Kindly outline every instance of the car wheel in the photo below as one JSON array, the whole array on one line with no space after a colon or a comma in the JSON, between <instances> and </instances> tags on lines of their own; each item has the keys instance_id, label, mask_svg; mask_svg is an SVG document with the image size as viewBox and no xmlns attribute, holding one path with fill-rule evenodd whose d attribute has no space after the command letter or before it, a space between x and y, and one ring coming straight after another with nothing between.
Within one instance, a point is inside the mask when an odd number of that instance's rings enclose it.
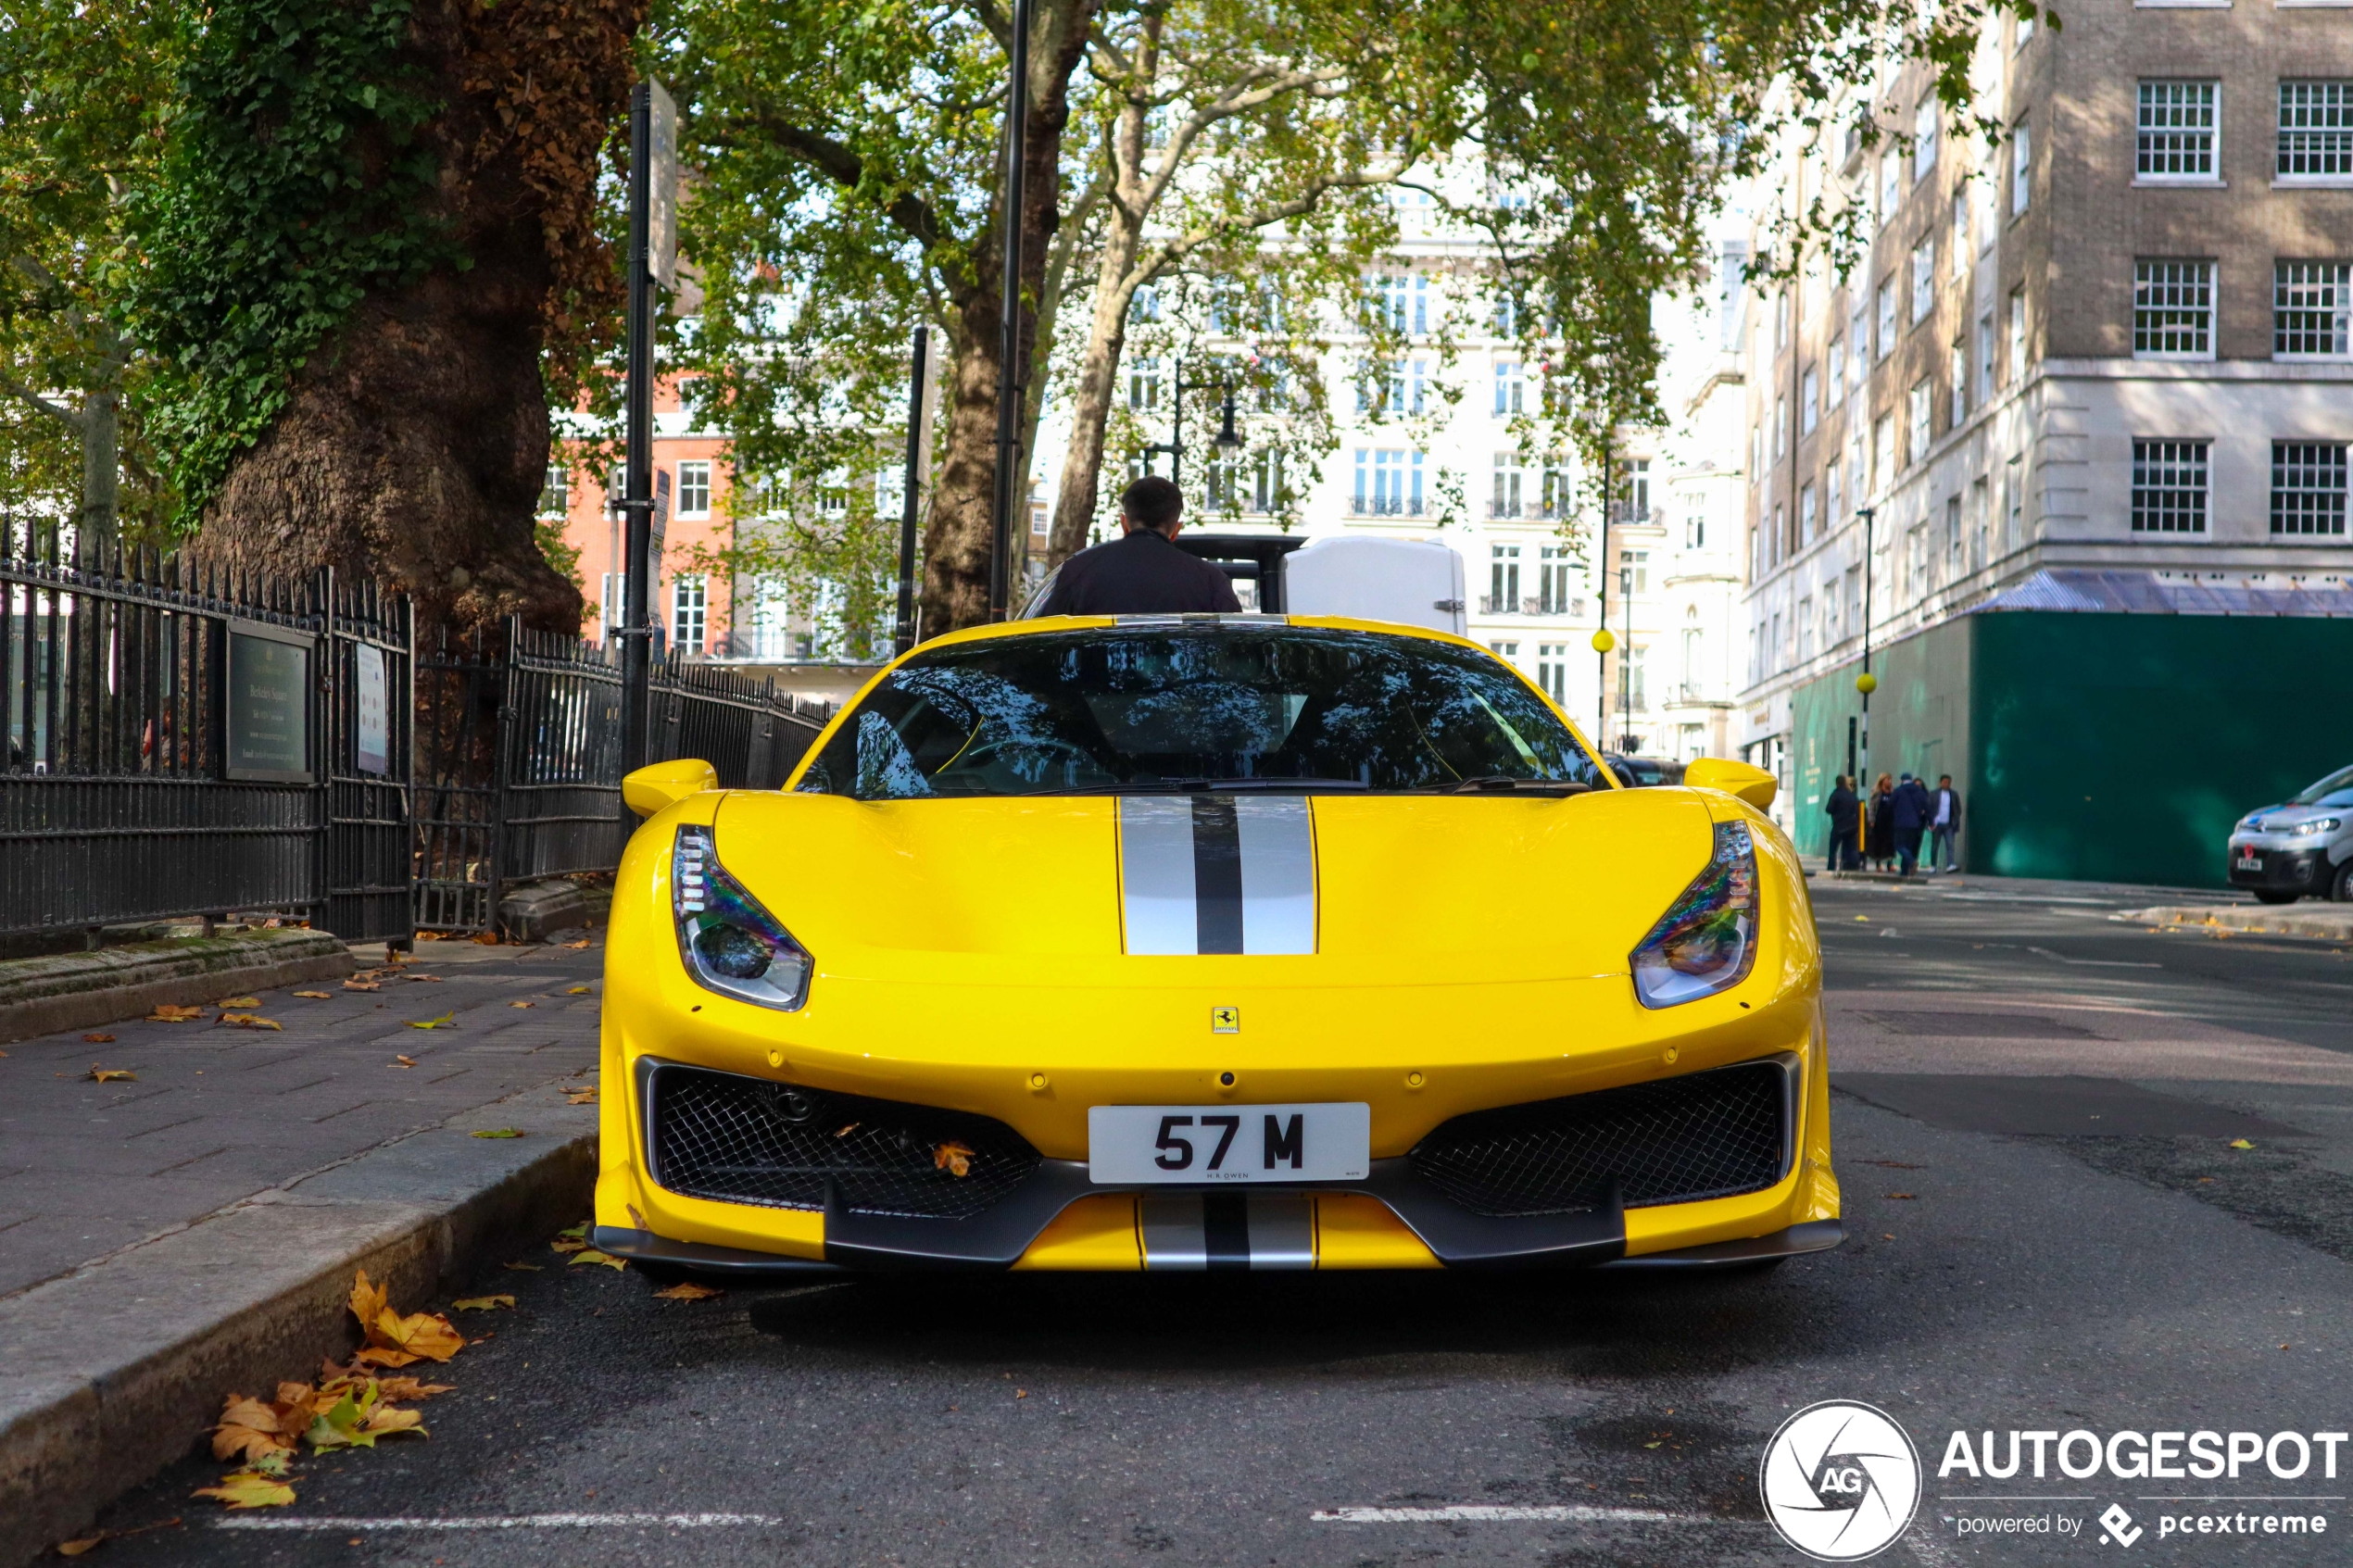
<instances>
[{"instance_id":1,"label":"car wheel","mask_svg":"<svg viewBox=\"0 0 2353 1568\"><path fill-rule=\"evenodd\" d=\"M2268 905L2286 905L2296 901L2300 895L2293 891L2273 889L2256 889L2253 894L2259 902Z\"/></svg>"},{"instance_id":2,"label":"car wheel","mask_svg":"<svg viewBox=\"0 0 2353 1568\"><path fill-rule=\"evenodd\" d=\"M2341 903L2353 903L2353 861L2349 861L2347 865L2337 869L2334 877L2329 897L2334 901Z\"/></svg>"}]
</instances>

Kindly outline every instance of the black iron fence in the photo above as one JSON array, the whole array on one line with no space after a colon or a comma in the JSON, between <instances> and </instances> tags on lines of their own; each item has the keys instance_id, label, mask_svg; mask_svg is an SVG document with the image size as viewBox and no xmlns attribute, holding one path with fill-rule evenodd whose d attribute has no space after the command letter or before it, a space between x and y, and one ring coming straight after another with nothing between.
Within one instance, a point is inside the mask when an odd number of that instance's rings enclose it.
<instances>
[{"instance_id":1,"label":"black iron fence","mask_svg":"<svg viewBox=\"0 0 2353 1568\"><path fill-rule=\"evenodd\" d=\"M0 517L0 700L8 745L0 770L0 936L73 932L172 918L275 911L355 940L490 929L509 884L616 867L627 830L620 797L619 671L600 651L572 639L495 626L464 645L442 635L417 659L408 604L328 572L299 584L227 574L148 550L81 546L67 527ZM706 756L729 787L777 787L830 712L729 671L672 660L655 668L650 737L656 759Z\"/></svg>"}]
</instances>

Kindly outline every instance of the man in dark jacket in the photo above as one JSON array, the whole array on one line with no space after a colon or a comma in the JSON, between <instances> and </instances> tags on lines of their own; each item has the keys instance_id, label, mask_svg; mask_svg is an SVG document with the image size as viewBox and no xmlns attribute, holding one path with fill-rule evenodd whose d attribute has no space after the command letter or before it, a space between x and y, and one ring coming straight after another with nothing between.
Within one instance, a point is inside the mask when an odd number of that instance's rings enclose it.
<instances>
[{"instance_id":1,"label":"man in dark jacket","mask_svg":"<svg viewBox=\"0 0 2353 1568\"><path fill-rule=\"evenodd\" d=\"M1032 614L1040 616L1239 612L1240 608L1228 579L1219 568L1176 548L1173 542L1181 528L1182 496L1176 483L1163 476L1146 475L1130 483L1121 496L1121 538L1075 554L1063 562L1048 584Z\"/></svg>"},{"instance_id":2,"label":"man in dark jacket","mask_svg":"<svg viewBox=\"0 0 2353 1568\"><path fill-rule=\"evenodd\" d=\"M1951 774L1941 775L1938 786L1931 795L1929 866L1932 872L1941 865L1944 872L1957 872L1955 850L1961 817L1961 797L1953 786Z\"/></svg>"},{"instance_id":3,"label":"man in dark jacket","mask_svg":"<svg viewBox=\"0 0 2353 1568\"><path fill-rule=\"evenodd\" d=\"M1823 808L1831 821L1827 869L1833 872L1851 868L1857 857L1857 831L1860 802L1848 776L1840 775Z\"/></svg>"},{"instance_id":4,"label":"man in dark jacket","mask_svg":"<svg viewBox=\"0 0 2353 1568\"><path fill-rule=\"evenodd\" d=\"M1926 788L1912 775L1906 771L1902 776L1891 803L1895 845L1901 875L1911 875L1918 860L1922 836L1930 816L1931 809Z\"/></svg>"}]
</instances>

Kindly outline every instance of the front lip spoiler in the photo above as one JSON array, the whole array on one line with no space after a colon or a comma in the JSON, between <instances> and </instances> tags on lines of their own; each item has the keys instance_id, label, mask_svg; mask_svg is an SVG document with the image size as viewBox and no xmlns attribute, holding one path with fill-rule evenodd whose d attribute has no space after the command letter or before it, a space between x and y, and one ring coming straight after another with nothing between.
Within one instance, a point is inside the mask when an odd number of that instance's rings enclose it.
<instances>
[{"instance_id":1,"label":"front lip spoiler","mask_svg":"<svg viewBox=\"0 0 2353 1568\"><path fill-rule=\"evenodd\" d=\"M1735 1268L1834 1248L1843 1243L1844 1236L1843 1220L1831 1219L1804 1223L1760 1236L1703 1245L1671 1251L1616 1259L1597 1266L1614 1271L1703 1272Z\"/></svg>"}]
</instances>

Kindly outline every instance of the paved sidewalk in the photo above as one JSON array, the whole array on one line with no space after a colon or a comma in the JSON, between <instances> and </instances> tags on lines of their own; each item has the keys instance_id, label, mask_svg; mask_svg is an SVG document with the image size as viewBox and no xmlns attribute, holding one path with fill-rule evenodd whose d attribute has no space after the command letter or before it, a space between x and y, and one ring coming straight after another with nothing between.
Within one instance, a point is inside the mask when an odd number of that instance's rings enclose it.
<instances>
[{"instance_id":1,"label":"paved sidewalk","mask_svg":"<svg viewBox=\"0 0 2353 1568\"><path fill-rule=\"evenodd\" d=\"M600 930L590 947L484 947L464 941L420 943L414 961L382 974L379 991L353 991L332 980L258 994L255 1011L283 1025L280 1032L221 1024L217 1007L194 1022L132 1022L104 1026L112 1043L88 1043L80 1030L7 1045L0 1063L0 1299L195 1222L226 1207L534 1086L588 1074L596 1065L603 945ZM132 1071L134 1081L93 1082L92 1066ZM426 1030L406 1025L445 1014L454 1026ZM383 959L382 948L361 948L362 972ZM296 997L296 989L328 991L326 1000Z\"/></svg>"}]
</instances>

